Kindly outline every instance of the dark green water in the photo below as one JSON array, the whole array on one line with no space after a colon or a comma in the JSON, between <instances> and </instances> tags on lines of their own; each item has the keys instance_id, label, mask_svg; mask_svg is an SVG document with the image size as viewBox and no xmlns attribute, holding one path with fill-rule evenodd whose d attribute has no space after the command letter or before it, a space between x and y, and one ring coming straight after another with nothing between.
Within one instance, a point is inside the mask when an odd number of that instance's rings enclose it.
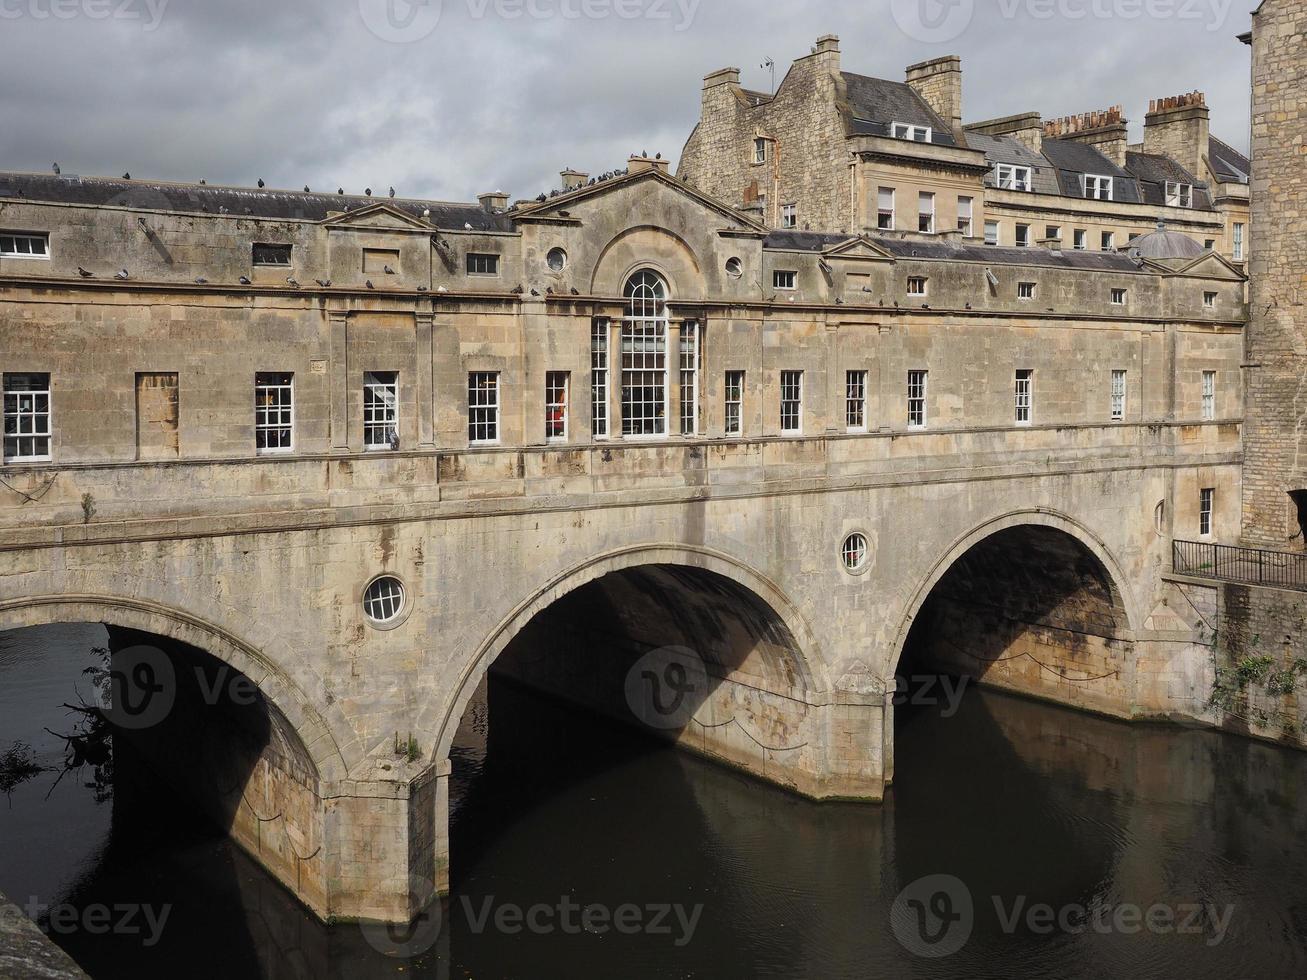
<instances>
[{"instance_id":1,"label":"dark green water","mask_svg":"<svg viewBox=\"0 0 1307 980\"><path fill-rule=\"evenodd\" d=\"M110 798L98 801L90 767L77 774L42 773L0 798L0 888L14 900L89 909L146 906L166 918L158 930L55 929L54 936L94 977L1177 977L1299 977L1307 974L1307 756L1214 733L1124 725L990 693L969 692L955 717L931 708L902 713L897 736L897 781L884 807L813 804L494 683L455 757L454 896L441 910L438 937L417 933L417 959L385 957L374 948L387 943L355 926L322 927L220 835L197 823L129 759L116 759ZM75 681L104 632L90 626L0 633L0 751L23 738L45 765L60 764L63 744L42 729L66 730ZM624 916L630 934L581 921L586 906ZM542 934L514 928L513 910L535 907ZM960 936L967 940L948 958L926 958ZM948 919L920 918L910 899ZM1050 905L1051 929L1029 910ZM1200 909L1201 929L1178 932ZM1134 907L1155 923L1135 928ZM895 898L908 889L896 919Z\"/></svg>"}]
</instances>

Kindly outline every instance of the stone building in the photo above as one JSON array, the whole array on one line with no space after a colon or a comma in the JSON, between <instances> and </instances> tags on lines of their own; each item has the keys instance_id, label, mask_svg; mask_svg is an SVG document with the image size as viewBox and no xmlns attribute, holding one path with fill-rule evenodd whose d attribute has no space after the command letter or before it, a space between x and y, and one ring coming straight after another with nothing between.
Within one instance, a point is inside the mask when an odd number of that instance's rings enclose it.
<instances>
[{"instance_id":1,"label":"stone building","mask_svg":"<svg viewBox=\"0 0 1307 980\"><path fill-rule=\"evenodd\" d=\"M1122 107L1044 122L1036 111L965 125L961 59L953 55L909 67L901 83L842 71L839 39L828 36L819 39L811 55L796 61L774 95L741 88L739 69L723 69L705 78L700 120L683 150L678 175L720 199L741 207L771 228L922 233L1020 248L1055 241L1068 250L1118 250L1162 221L1238 263L1247 260L1249 160L1210 134L1209 111L1201 92L1151 101L1142 145L1129 145Z\"/></svg>"}]
</instances>

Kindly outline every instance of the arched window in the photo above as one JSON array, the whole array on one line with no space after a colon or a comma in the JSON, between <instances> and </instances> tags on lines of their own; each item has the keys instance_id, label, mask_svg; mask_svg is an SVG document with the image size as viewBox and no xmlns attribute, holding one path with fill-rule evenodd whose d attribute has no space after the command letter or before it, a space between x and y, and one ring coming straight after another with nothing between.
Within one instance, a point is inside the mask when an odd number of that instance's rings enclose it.
<instances>
[{"instance_id":1,"label":"arched window","mask_svg":"<svg viewBox=\"0 0 1307 980\"><path fill-rule=\"evenodd\" d=\"M623 435L630 436L667 435L666 413L668 380L667 365L668 340L667 289L663 279L651 270L641 270L631 277L623 291L628 306L622 328L622 413Z\"/></svg>"}]
</instances>

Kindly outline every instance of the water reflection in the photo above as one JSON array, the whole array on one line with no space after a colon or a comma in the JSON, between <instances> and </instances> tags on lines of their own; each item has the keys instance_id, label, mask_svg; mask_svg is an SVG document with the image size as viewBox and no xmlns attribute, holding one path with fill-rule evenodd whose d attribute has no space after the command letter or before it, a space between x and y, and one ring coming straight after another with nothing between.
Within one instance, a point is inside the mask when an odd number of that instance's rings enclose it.
<instances>
[{"instance_id":1,"label":"water reflection","mask_svg":"<svg viewBox=\"0 0 1307 980\"><path fill-rule=\"evenodd\" d=\"M199 823L127 755L117 758L112 800L96 803L93 790L67 780L49 797L41 777L18 787L0 811L0 889L21 901L168 904L172 910L160 943L147 949L139 937L62 934L58 939L95 977L234 975L284 977L420 976L910 976L1209 977L1301 975L1307 966L1307 866L1296 856L1307 825L1307 756L1208 732L1123 724L975 690L951 719L929 709L902 712L897 735L897 782L883 807L813 804L495 682L465 720L455 757L454 899L443 908L444 930L435 946L414 962L396 962L378 954L355 925L322 926L228 842ZM0 636L0 747L26 737L40 760L57 765L63 749L39 736L65 701L95 632L46 628ZM1227 932L1215 946L1212 932L1035 932L1024 919L1005 931L1002 915L1042 903L1110 911L1123 904L1234 907ZM923 959L900 944L890 926L891 906L902 889L924 876L944 874L960 880L975 902L971 939L948 960ZM667 933L479 931L478 917L505 907L561 907L636 907L647 925L651 907L701 908L690 937L671 915Z\"/></svg>"}]
</instances>

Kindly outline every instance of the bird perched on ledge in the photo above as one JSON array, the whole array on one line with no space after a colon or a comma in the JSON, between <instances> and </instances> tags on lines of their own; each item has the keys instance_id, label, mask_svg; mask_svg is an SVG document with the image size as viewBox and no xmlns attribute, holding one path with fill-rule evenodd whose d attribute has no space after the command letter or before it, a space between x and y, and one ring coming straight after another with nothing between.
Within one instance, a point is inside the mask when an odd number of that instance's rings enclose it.
<instances>
[{"instance_id":1,"label":"bird perched on ledge","mask_svg":"<svg viewBox=\"0 0 1307 980\"><path fill-rule=\"evenodd\" d=\"M94 274L83 268L79 266L77 270L79 274L82 278L93 278Z\"/></svg>"},{"instance_id":2,"label":"bird perched on ledge","mask_svg":"<svg viewBox=\"0 0 1307 980\"><path fill-rule=\"evenodd\" d=\"M327 288L331 286L332 282L331 280L315 279L315 281L319 286L323 288Z\"/></svg>"},{"instance_id":3,"label":"bird perched on ledge","mask_svg":"<svg viewBox=\"0 0 1307 980\"><path fill-rule=\"evenodd\" d=\"M114 278L118 280L126 280L130 279L130 275L125 268L114 274Z\"/></svg>"},{"instance_id":4,"label":"bird perched on ledge","mask_svg":"<svg viewBox=\"0 0 1307 980\"><path fill-rule=\"evenodd\" d=\"M241 275L238 280L241 285L245 285L247 286L252 284L252 281L248 277Z\"/></svg>"}]
</instances>

